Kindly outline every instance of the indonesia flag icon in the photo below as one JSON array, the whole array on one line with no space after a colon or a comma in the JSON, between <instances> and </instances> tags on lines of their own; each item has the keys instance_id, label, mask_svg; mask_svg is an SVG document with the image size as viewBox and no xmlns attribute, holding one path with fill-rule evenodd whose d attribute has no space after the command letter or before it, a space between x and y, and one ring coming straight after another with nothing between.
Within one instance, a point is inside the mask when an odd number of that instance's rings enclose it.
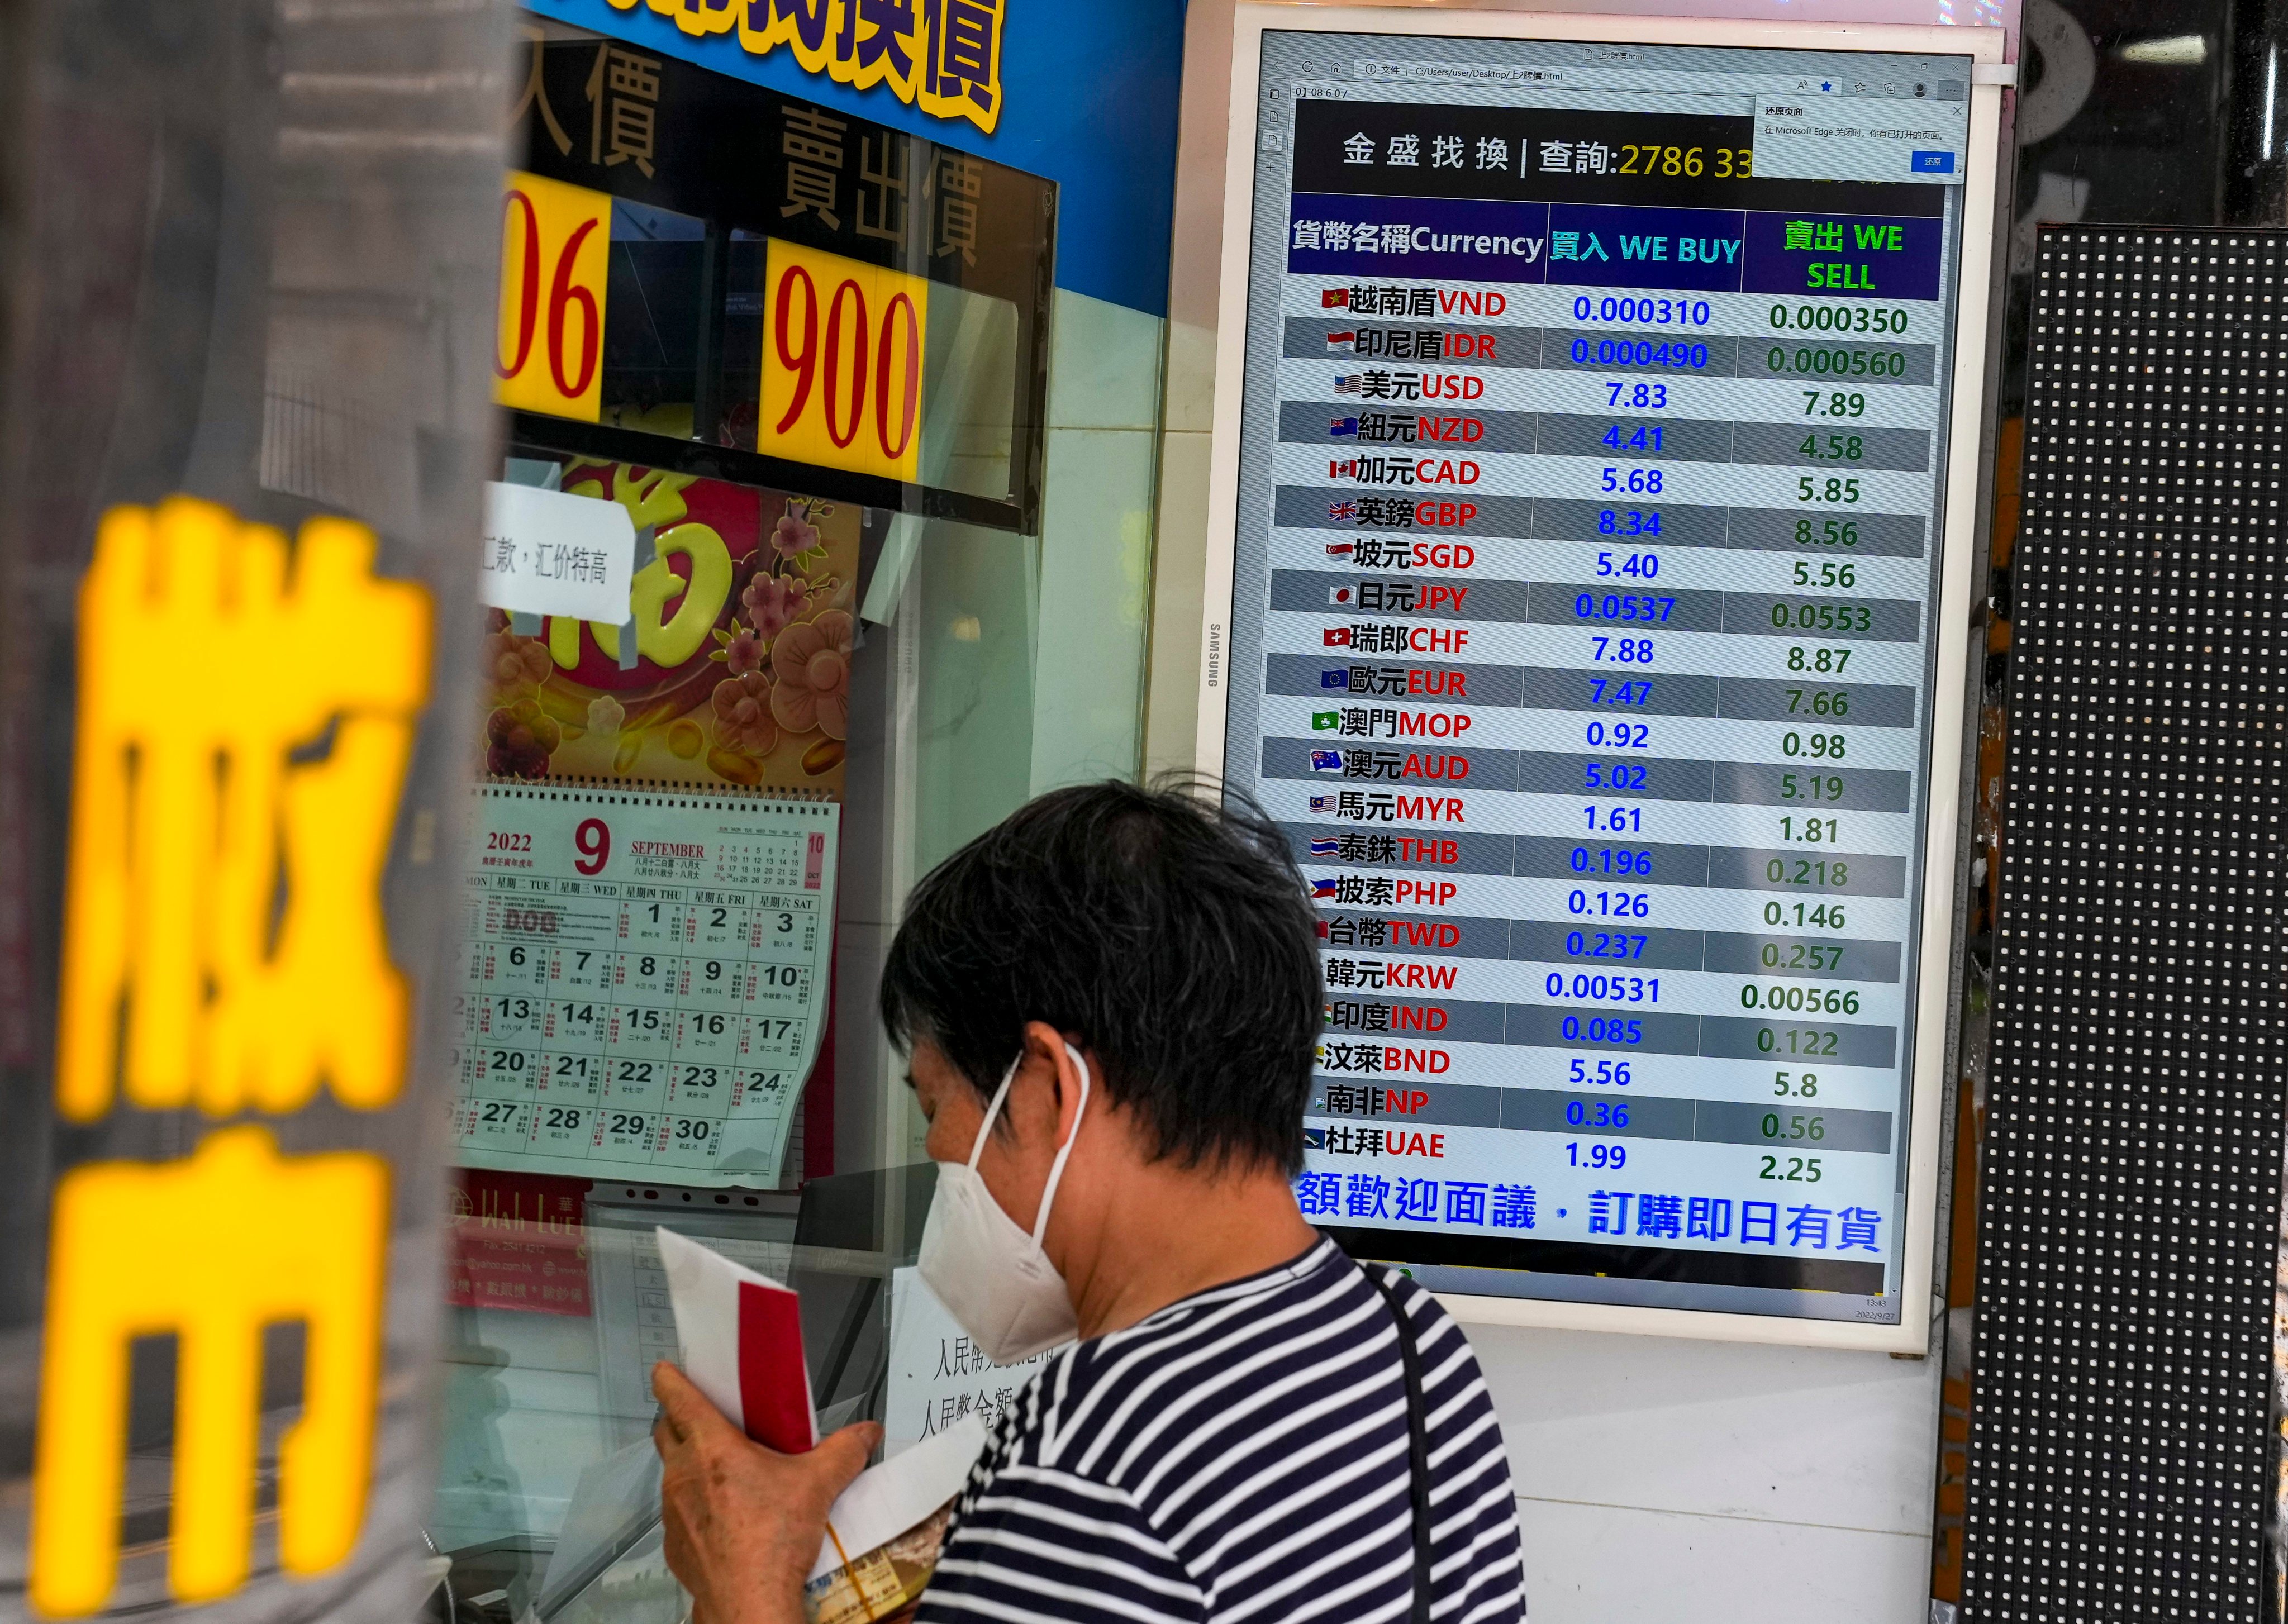
<instances>
[{"instance_id":1,"label":"indonesia flag icon","mask_svg":"<svg viewBox=\"0 0 2288 1624\"><path fill-rule=\"evenodd\" d=\"M1349 331L1327 333L1325 340L1328 353L1352 353L1355 351L1356 333Z\"/></svg>"}]
</instances>

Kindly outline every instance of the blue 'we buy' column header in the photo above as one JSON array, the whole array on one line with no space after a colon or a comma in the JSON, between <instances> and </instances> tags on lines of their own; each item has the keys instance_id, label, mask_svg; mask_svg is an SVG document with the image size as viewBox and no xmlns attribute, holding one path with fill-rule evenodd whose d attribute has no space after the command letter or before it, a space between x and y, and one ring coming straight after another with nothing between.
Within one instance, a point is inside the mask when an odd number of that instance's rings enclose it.
<instances>
[{"instance_id":1,"label":"blue 'we buy' column header","mask_svg":"<svg viewBox=\"0 0 2288 1624\"><path fill-rule=\"evenodd\" d=\"M1936 298L1944 226L1941 218L1728 210L1297 193L1291 202L1287 269L1292 273L1350 278L1382 277L1902 299Z\"/></svg>"}]
</instances>

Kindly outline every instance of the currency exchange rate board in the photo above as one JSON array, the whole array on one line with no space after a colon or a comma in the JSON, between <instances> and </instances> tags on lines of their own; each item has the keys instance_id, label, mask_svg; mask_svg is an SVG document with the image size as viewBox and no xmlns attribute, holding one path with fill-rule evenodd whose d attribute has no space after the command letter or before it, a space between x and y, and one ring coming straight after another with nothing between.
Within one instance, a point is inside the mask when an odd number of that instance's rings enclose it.
<instances>
[{"instance_id":1,"label":"currency exchange rate board","mask_svg":"<svg viewBox=\"0 0 2288 1624\"><path fill-rule=\"evenodd\" d=\"M1319 908L1327 1000L1299 1195L1315 1224L1450 1291L1897 1323L1943 489L1969 62L1955 57L1831 59L1768 51L1267 35L1259 119L1226 767L1288 829Z\"/></svg>"}]
</instances>

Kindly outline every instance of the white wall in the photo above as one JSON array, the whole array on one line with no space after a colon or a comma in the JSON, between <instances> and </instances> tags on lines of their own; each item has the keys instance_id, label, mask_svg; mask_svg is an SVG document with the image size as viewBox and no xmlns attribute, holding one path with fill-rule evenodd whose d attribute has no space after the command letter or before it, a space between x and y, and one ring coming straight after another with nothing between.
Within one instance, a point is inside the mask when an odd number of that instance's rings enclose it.
<instances>
[{"instance_id":1,"label":"white wall","mask_svg":"<svg viewBox=\"0 0 2288 1624\"><path fill-rule=\"evenodd\" d=\"M1473 1326L1470 1329L1505 1430L1519 1497L1531 1614L1537 1624L1917 1624L1927 1616L1942 1361L1745 1344ZM1217 289L1233 0L1190 0L1181 119L1145 747L1147 766L1189 765L1195 756ZM1925 23L1966 21L2016 28L2017 1L1974 0L1948 12L1943 0L1680 0L1668 7L1617 0L1571 0L1499 9L1784 16Z\"/></svg>"}]
</instances>

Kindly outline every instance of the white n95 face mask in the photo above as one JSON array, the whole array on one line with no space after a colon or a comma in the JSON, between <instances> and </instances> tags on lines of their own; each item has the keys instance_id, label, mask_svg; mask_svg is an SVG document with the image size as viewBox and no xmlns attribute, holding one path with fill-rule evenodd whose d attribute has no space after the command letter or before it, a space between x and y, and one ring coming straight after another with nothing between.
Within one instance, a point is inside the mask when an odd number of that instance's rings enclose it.
<instances>
[{"instance_id":1,"label":"white n95 face mask","mask_svg":"<svg viewBox=\"0 0 2288 1624\"><path fill-rule=\"evenodd\" d=\"M1023 1053L1012 1065L991 1098L967 1163L941 1162L918 1256L919 1275L986 1356L1000 1366L1018 1362L1076 1337L1078 1325L1067 1285L1041 1247L1055 1195L1086 1109L1091 1088L1089 1067L1077 1050L1066 1044L1080 1078L1080 1100L1071 1134L1057 1153L1044 1190L1036 1224L1029 1236L996 1201L976 1168L988 1137L1009 1091Z\"/></svg>"}]
</instances>

